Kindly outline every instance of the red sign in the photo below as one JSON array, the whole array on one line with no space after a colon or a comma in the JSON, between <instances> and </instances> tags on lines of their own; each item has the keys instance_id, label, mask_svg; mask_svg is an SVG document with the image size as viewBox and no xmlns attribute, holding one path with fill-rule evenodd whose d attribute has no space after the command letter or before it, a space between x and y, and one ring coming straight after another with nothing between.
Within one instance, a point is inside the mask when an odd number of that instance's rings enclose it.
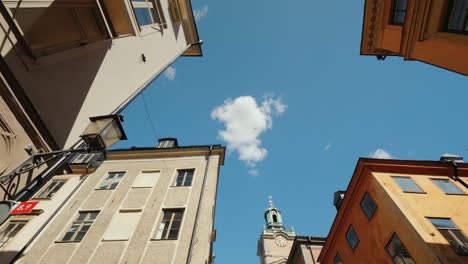
<instances>
[{"instance_id":1,"label":"red sign","mask_svg":"<svg viewBox=\"0 0 468 264\"><path fill-rule=\"evenodd\" d=\"M15 207L16 208L9 213L11 214L26 214L30 213L33 209L39 202L40 201L35 201L31 202L22 202L18 205Z\"/></svg>"}]
</instances>

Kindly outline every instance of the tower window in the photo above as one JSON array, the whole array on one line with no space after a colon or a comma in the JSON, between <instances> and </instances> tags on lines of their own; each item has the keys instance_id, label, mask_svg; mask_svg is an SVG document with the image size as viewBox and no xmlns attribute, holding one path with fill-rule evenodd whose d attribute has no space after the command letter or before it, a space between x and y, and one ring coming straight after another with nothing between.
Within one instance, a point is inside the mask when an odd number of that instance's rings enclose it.
<instances>
[{"instance_id":1,"label":"tower window","mask_svg":"<svg viewBox=\"0 0 468 264\"><path fill-rule=\"evenodd\" d=\"M277 219L277 215L275 214L273 214L273 220L274 222L278 222Z\"/></svg>"}]
</instances>

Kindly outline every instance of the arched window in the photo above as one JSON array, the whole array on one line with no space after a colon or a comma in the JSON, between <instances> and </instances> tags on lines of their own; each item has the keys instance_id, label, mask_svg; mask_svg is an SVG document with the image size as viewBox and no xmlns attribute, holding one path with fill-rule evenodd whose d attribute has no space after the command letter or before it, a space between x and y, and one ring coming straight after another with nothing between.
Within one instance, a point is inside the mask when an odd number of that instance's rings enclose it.
<instances>
[{"instance_id":1,"label":"arched window","mask_svg":"<svg viewBox=\"0 0 468 264\"><path fill-rule=\"evenodd\" d=\"M273 217L273 221L275 222L279 222L277 220L277 215L274 213L272 217Z\"/></svg>"}]
</instances>

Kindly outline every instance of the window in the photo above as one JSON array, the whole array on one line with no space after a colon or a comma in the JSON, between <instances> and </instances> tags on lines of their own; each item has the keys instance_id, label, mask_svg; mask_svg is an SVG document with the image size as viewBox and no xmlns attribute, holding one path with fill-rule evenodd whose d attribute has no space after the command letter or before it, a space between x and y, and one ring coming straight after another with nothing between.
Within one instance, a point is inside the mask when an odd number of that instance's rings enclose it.
<instances>
[{"instance_id":1,"label":"window","mask_svg":"<svg viewBox=\"0 0 468 264\"><path fill-rule=\"evenodd\" d=\"M104 235L103 240L129 240L135 229L138 223L139 219L141 215L141 210L120 210L112 219Z\"/></svg>"},{"instance_id":2,"label":"window","mask_svg":"<svg viewBox=\"0 0 468 264\"><path fill-rule=\"evenodd\" d=\"M398 264L415 264L415 262L410 255L396 234L394 232L391 238L387 244L386 247L387 252L389 253L393 260L393 263Z\"/></svg>"},{"instance_id":3,"label":"window","mask_svg":"<svg viewBox=\"0 0 468 264\"><path fill-rule=\"evenodd\" d=\"M79 216L77 218L72 224L62 239L62 241L72 241L77 242L81 241L88 231L96 218L99 212L97 211L87 211L83 212L79 212Z\"/></svg>"},{"instance_id":4,"label":"window","mask_svg":"<svg viewBox=\"0 0 468 264\"><path fill-rule=\"evenodd\" d=\"M468 255L468 239L464 233L449 219L445 218L427 218L438 230L445 238L449 243L456 253L460 255Z\"/></svg>"},{"instance_id":5,"label":"window","mask_svg":"<svg viewBox=\"0 0 468 264\"><path fill-rule=\"evenodd\" d=\"M468 34L468 0L452 0L451 5L449 9L449 16L447 26L447 30L451 32L464 34Z\"/></svg>"},{"instance_id":6,"label":"window","mask_svg":"<svg viewBox=\"0 0 468 264\"><path fill-rule=\"evenodd\" d=\"M394 0L392 4L393 4L392 9L391 17L390 22L392 24L399 25L403 25L405 20L406 9L407 5L407 0Z\"/></svg>"},{"instance_id":7,"label":"window","mask_svg":"<svg viewBox=\"0 0 468 264\"><path fill-rule=\"evenodd\" d=\"M194 169L185 169L183 170L177 170L178 176L177 174L176 182L176 186L191 186L194 172Z\"/></svg>"},{"instance_id":8,"label":"window","mask_svg":"<svg viewBox=\"0 0 468 264\"><path fill-rule=\"evenodd\" d=\"M464 194L464 192L463 192L457 187L448 179L431 179L435 184L447 194Z\"/></svg>"},{"instance_id":9,"label":"window","mask_svg":"<svg viewBox=\"0 0 468 264\"><path fill-rule=\"evenodd\" d=\"M419 193L423 193L422 189L418 187L410 177L402 177L392 176L392 178L396 181L403 191L408 192Z\"/></svg>"},{"instance_id":10,"label":"window","mask_svg":"<svg viewBox=\"0 0 468 264\"><path fill-rule=\"evenodd\" d=\"M338 251L333 260L333 264L343 264L343 262L339 253Z\"/></svg>"},{"instance_id":11,"label":"window","mask_svg":"<svg viewBox=\"0 0 468 264\"><path fill-rule=\"evenodd\" d=\"M157 229L156 239L165 240L176 239L178 238L178 234L180 229L184 211L184 209L167 209L169 210L164 210L164 215L160 225L159 226L158 231Z\"/></svg>"},{"instance_id":12,"label":"window","mask_svg":"<svg viewBox=\"0 0 468 264\"><path fill-rule=\"evenodd\" d=\"M8 242L11 238L15 237L18 232L26 225L27 221L10 221L8 225L0 231L0 248L1 248L5 247Z\"/></svg>"},{"instance_id":13,"label":"window","mask_svg":"<svg viewBox=\"0 0 468 264\"><path fill-rule=\"evenodd\" d=\"M361 201L360 205L366 215L369 221L371 219L375 212L377 208L376 204L374 202L368 193L366 192L362 200Z\"/></svg>"},{"instance_id":14,"label":"window","mask_svg":"<svg viewBox=\"0 0 468 264\"><path fill-rule=\"evenodd\" d=\"M349 244L353 252L359 243L359 239L352 225L351 224L346 234L346 237Z\"/></svg>"},{"instance_id":15,"label":"window","mask_svg":"<svg viewBox=\"0 0 468 264\"><path fill-rule=\"evenodd\" d=\"M159 0L132 0L132 4L135 16L140 27L148 26L150 25L157 24L162 27L167 28L167 26L164 15L162 11L161 5Z\"/></svg>"},{"instance_id":16,"label":"window","mask_svg":"<svg viewBox=\"0 0 468 264\"><path fill-rule=\"evenodd\" d=\"M154 187L159 178L161 172L157 171L141 171L137 176L132 186L134 188L150 188Z\"/></svg>"},{"instance_id":17,"label":"window","mask_svg":"<svg viewBox=\"0 0 468 264\"><path fill-rule=\"evenodd\" d=\"M54 1L21 1L19 0L3 2L10 11L12 17L21 31L24 38L35 56L41 56L71 48L85 45L89 43L109 38L109 36L104 19L96 1L86 0L79 1L79 5L70 1L64 1L59 4Z\"/></svg>"},{"instance_id":18,"label":"window","mask_svg":"<svg viewBox=\"0 0 468 264\"><path fill-rule=\"evenodd\" d=\"M36 198L50 198L65 184L66 180L52 180L47 186L40 194L35 197Z\"/></svg>"},{"instance_id":19,"label":"window","mask_svg":"<svg viewBox=\"0 0 468 264\"><path fill-rule=\"evenodd\" d=\"M117 186L123 177L125 173L126 172L109 172L106 178L102 183L98 189L101 190L112 190L116 189Z\"/></svg>"}]
</instances>

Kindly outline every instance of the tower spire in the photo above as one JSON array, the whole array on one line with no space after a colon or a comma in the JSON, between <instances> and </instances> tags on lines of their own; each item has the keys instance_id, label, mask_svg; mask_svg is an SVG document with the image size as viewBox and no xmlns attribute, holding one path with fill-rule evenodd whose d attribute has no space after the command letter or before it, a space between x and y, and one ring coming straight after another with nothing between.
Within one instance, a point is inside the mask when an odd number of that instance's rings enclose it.
<instances>
[{"instance_id":1,"label":"tower spire","mask_svg":"<svg viewBox=\"0 0 468 264\"><path fill-rule=\"evenodd\" d=\"M265 228L263 229L263 233L269 233L273 234L279 232L290 233L288 234L294 235L294 231L293 230L287 231L285 227L282 219L282 215L280 210L274 206L272 199L272 196L268 196L268 200L269 208L266 209L264 215L265 220L266 224Z\"/></svg>"}]
</instances>

